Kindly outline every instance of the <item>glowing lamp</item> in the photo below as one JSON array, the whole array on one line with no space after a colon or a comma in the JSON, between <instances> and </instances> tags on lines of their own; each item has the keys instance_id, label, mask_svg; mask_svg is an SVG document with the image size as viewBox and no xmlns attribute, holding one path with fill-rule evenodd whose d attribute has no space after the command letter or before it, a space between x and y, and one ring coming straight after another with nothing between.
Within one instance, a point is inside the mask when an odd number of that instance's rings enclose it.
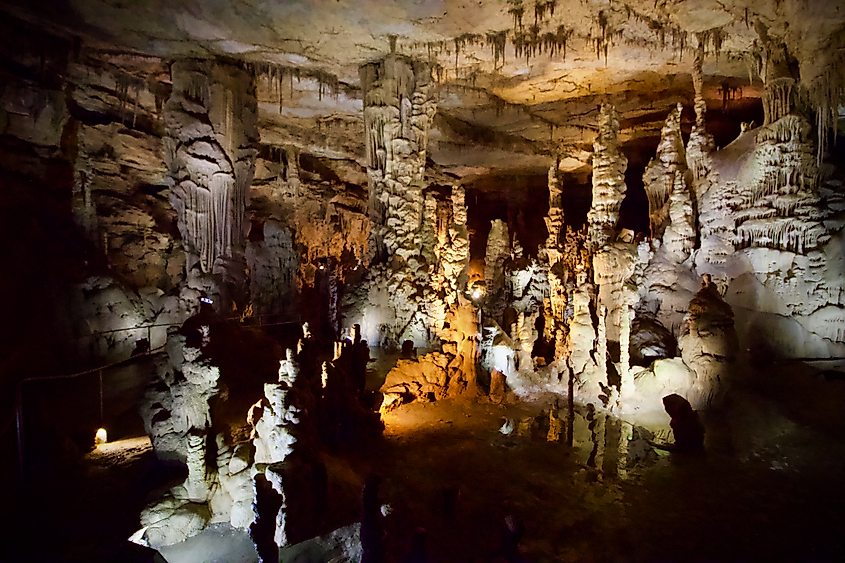
<instances>
[{"instance_id":1,"label":"glowing lamp","mask_svg":"<svg viewBox=\"0 0 845 563\"><path fill-rule=\"evenodd\" d=\"M103 428L99 428L95 435L95 446L99 446L107 443L107 431Z\"/></svg>"},{"instance_id":2,"label":"glowing lamp","mask_svg":"<svg viewBox=\"0 0 845 563\"><path fill-rule=\"evenodd\" d=\"M213 302L211 299L203 297L200 298L200 299L203 303L212 304Z\"/></svg>"},{"instance_id":3,"label":"glowing lamp","mask_svg":"<svg viewBox=\"0 0 845 563\"><path fill-rule=\"evenodd\" d=\"M483 295L483 293L480 288L474 288L471 293L471 297L476 300L480 299Z\"/></svg>"}]
</instances>

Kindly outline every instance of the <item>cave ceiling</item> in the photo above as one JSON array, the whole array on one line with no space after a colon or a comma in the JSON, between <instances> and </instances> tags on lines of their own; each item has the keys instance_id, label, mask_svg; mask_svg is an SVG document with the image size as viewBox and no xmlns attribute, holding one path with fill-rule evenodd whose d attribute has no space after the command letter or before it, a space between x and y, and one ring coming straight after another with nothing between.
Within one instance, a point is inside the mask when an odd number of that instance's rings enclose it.
<instances>
[{"instance_id":1,"label":"cave ceiling","mask_svg":"<svg viewBox=\"0 0 845 563\"><path fill-rule=\"evenodd\" d=\"M762 23L771 35L784 40L810 76L816 52L844 43L845 9L842 2L822 0L554 0L394 0L251 0L229 1L203 0L40 0L26 3L4 1L1 8L14 16L43 25L45 16L58 33L79 37L86 48L106 53L112 63L138 69L139 61L168 61L185 56L207 57L222 56L251 63L265 78L258 81L261 138L264 144L293 144L321 158L363 162L363 124L359 66L394 52L429 62L439 86L438 112L430 134L429 152L436 174L468 178L494 168L541 170L560 157L562 170L574 170L587 165L599 104L609 100L620 112L623 143L658 134L668 112L679 102L687 106L685 119L691 119L693 50L700 39L706 44L705 95L711 107L721 106L726 86L734 97L747 102L761 97L759 34L755 24ZM356 182L362 180L360 171L349 172Z\"/></svg>"}]
</instances>

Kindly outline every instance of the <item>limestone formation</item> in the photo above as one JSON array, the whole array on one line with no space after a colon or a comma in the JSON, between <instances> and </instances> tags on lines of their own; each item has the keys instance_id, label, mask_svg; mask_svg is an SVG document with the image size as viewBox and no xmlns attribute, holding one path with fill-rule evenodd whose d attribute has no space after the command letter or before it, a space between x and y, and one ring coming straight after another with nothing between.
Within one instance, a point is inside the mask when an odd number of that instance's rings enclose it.
<instances>
[{"instance_id":1,"label":"limestone formation","mask_svg":"<svg viewBox=\"0 0 845 563\"><path fill-rule=\"evenodd\" d=\"M389 411L404 403L415 400L424 402L428 402L445 398L449 391L449 374L448 367L454 356L435 352L413 360L399 359L396 365L387 375L381 390L385 397L382 409Z\"/></svg>"},{"instance_id":2,"label":"limestone formation","mask_svg":"<svg viewBox=\"0 0 845 563\"><path fill-rule=\"evenodd\" d=\"M670 208L684 205L681 201L670 202L671 196L677 191L685 192L684 175L686 168L685 151L681 134L681 113L682 107L680 104L670 113L661 132L661 138L655 158L650 161L644 174L643 180L649 203L649 214L652 238L662 239L664 232L671 222L670 213ZM684 232L674 236L682 236L687 234L684 226ZM676 214L681 215L684 211L678 210Z\"/></svg>"},{"instance_id":3,"label":"limestone formation","mask_svg":"<svg viewBox=\"0 0 845 563\"><path fill-rule=\"evenodd\" d=\"M153 501L142 513L143 539L147 545L155 548L179 542L202 530L212 518L212 512L209 503L211 493L209 469L206 464L209 427L211 423L209 400L219 392L217 385L220 373L203 355L203 348L208 344L202 340L202 328L208 329L207 324L185 334L174 333L167 339L167 360L160 366L158 384L149 390L141 411L147 433L150 437L157 456L165 462L180 463L187 466L188 476L184 482L169 490L163 498Z\"/></svg>"},{"instance_id":4,"label":"limestone formation","mask_svg":"<svg viewBox=\"0 0 845 563\"><path fill-rule=\"evenodd\" d=\"M382 61L362 66L359 73L364 94L364 112L367 167L369 179L370 257L371 267L370 313L378 319L367 335L369 340L383 342L393 346L410 337L420 346L428 343L430 322L420 311L422 293L428 284L426 262L421 252L424 211L425 166L428 129L436 110L432 95L431 72L427 65L392 54Z\"/></svg>"},{"instance_id":5,"label":"limestone formation","mask_svg":"<svg viewBox=\"0 0 845 563\"><path fill-rule=\"evenodd\" d=\"M736 247L759 246L781 249L799 254L804 254L825 244L830 238L822 222L828 213L820 206L817 185L817 171L813 148L809 140L810 124L799 116L787 115L757 131L755 149L739 174L738 199L734 206L736 233L734 243Z\"/></svg>"},{"instance_id":6,"label":"limestone formation","mask_svg":"<svg viewBox=\"0 0 845 563\"><path fill-rule=\"evenodd\" d=\"M588 216L589 229L588 244L590 249L597 250L614 240L616 225L619 215L619 210L627 188L624 178L624 174L627 167L627 158L619 151L618 141L619 123L616 109L612 106L603 103L598 120L598 134L594 144L594 153L592 159L593 174L592 178L593 190L592 204Z\"/></svg>"},{"instance_id":7,"label":"limestone formation","mask_svg":"<svg viewBox=\"0 0 845 563\"><path fill-rule=\"evenodd\" d=\"M734 316L730 307L720 296L716 287L706 274L702 288L690 303L686 326L687 332L681 336L678 343L684 363L695 373L695 381L684 397L697 409L708 407L722 399L730 386L738 349L738 340L734 324Z\"/></svg>"},{"instance_id":8,"label":"limestone formation","mask_svg":"<svg viewBox=\"0 0 845 563\"><path fill-rule=\"evenodd\" d=\"M203 273L220 273L226 280L237 281L243 279L244 239L247 233L247 208L257 152L258 133L256 119L257 104L251 75L237 67L216 62L199 60L180 60L173 63L171 70L173 90L164 108L164 121L168 130L164 145L164 154L173 188L170 202L177 211L179 229L188 258L188 271L197 263Z\"/></svg>"},{"instance_id":9,"label":"limestone formation","mask_svg":"<svg viewBox=\"0 0 845 563\"><path fill-rule=\"evenodd\" d=\"M696 50L691 73L695 95L694 99L695 123L692 128L686 148L686 154L687 168L691 170L694 183L705 177L710 170L709 153L714 149L714 141L712 135L708 134L705 125L705 118L707 106L704 94L704 87L703 66L705 47L705 38L699 33L697 37L698 44ZM697 197L699 192L695 191Z\"/></svg>"},{"instance_id":10,"label":"limestone formation","mask_svg":"<svg viewBox=\"0 0 845 563\"><path fill-rule=\"evenodd\" d=\"M486 285L485 304L485 311L495 319L501 319L506 305L505 300L505 261L510 258L511 254L510 238L507 225L503 220L495 219L492 224L488 237L485 258L484 280Z\"/></svg>"}]
</instances>

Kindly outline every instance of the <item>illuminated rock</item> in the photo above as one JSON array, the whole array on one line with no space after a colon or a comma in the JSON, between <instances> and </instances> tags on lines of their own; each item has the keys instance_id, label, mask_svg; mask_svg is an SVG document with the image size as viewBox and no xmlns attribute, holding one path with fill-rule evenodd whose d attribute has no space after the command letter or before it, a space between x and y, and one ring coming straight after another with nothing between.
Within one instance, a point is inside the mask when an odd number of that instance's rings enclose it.
<instances>
[{"instance_id":1,"label":"illuminated rock","mask_svg":"<svg viewBox=\"0 0 845 563\"><path fill-rule=\"evenodd\" d=\"M594 143L594 153L592 159L593 174L592 178L593 188L592 204L588 216L589 229L588 244L591 249L596 250L613 241L621 204L627 189L624 178L624 174L627 167L627 158L620 151L618 145L619 122L616 110L612 105L602 104L598 120L598 134Z\"/></svg>"},{"instance_id":2,"label":"illuminated rock","mask_svg":"<svg viewBox=\"0 0 845 563\"><path fill-rule=\"evenodd\" d=\"M164 143L164 154L173 187L170 201L178 215L178 225L187 257L187 271L197 265L203 273L218 273L236 289L245 277L244 256L244 241L248 225L246 214L257 152L256 101L252 76L235 66L204 60L178 60L170 67L174 90L164 107L163 118L168 134Z\"/></svg>"},{"instance_id":3,"label":"illuminated rock","mask_svg":"<svg viewBox=\"0 0 845 563\"><path fill-rule=\"evenodd\" d=\"M734 374L736 356L739 350L739 343L734 324L734 316L730 306L719 296L718 289L705 274L703 287L690 303L686 326L687 332L680 337L678 344L684 362L695 374L694 385L683 396L697 409L708 407L722 399L729 388Z\"/></svg>"}]
</instances>

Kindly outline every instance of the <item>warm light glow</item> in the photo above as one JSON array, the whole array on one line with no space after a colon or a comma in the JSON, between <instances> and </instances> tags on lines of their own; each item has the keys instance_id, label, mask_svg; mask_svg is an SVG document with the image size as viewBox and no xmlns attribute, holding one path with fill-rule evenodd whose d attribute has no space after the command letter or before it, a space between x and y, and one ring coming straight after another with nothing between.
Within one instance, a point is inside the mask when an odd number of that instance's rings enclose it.
<instances>
[{"instance_id":1,"label":"warm light glow","mask_svg":"<svg viewBox=\"0 0 845 563\"><path fill-rule=\"evenodd\" d=\"M95 438L95 446L99 446L107 443L107 431L103 428L99 428L96 433Z\"/></svg>"},{"instance_id":2,"label":"warm light glow","mask_svg":"<svg viewBox=\"0 0 845 563\"><path fill-rule=\"evenodd\" d=\"M482 293L481 289L476 287L472 291L471 295L474 300L478 300L479 299L483 296L483 291Z\"/></svg>"}]
</instances>

